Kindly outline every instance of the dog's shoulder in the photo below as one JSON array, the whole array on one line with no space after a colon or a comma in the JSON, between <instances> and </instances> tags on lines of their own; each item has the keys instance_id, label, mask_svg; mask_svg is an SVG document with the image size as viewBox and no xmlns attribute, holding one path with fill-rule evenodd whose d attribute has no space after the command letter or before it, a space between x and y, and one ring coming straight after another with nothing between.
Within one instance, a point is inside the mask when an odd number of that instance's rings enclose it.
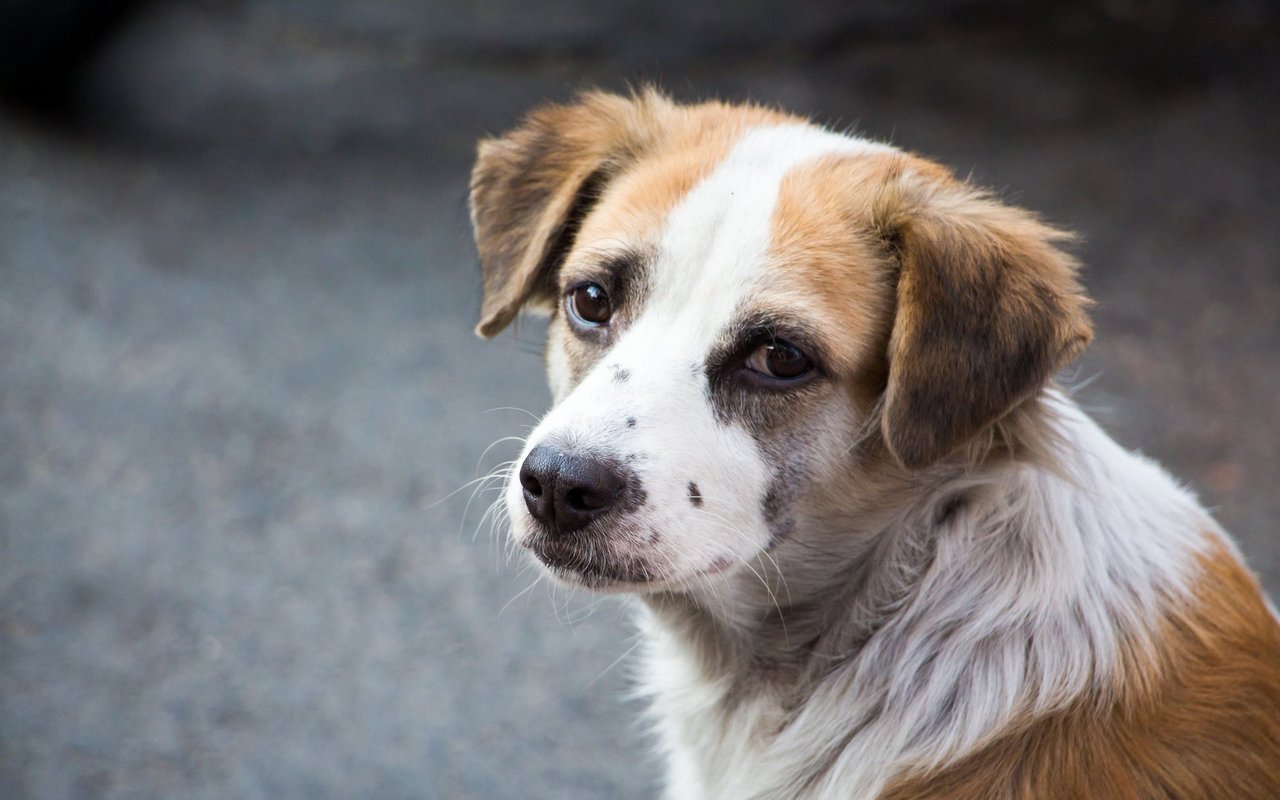
<instances>
[{"instance_id":1,"label":"dog's shoulder","mask_svg":"<svg viewBox=\"0 0 1280 800\"><path fill-rule=\"evenodd\" d=\"M1085 798L1209 800L1228 797L1255 800L1280 797L1280 625L1255 580L1224 541L1211 532L1212 547L1200 559L1200 569L1188 602L1172 602L1161 620L1154 660L1133 646L1125 666L1129 684L1112 697L1082 698L1073 706L1022 724L959 762L932 773L904 777L882 794L882 800L1043 800L1047 798Z\"/></svg>"}]
</instances>

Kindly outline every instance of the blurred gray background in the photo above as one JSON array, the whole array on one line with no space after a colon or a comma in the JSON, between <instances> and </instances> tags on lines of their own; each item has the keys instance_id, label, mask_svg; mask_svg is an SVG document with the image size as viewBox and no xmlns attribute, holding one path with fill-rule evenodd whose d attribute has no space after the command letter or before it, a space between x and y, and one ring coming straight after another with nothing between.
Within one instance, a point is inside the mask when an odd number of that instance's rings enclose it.
<instances>
[{"instance_id":1,"label":"blurred gray background","mask_svg":"<svg viewBox=\"0 0 1280 800\"><path fill-rule=\"evenodd\" d=\"M0 129L0 798L638 798L651 796L659 772L626 689L631 633L621 604L552 590L512 559L481 517L494 494L467 483L516 453L514 441L547 406L536 323L485 345L470 334L480 294L463 199L474 139L510 127L527 108L585 87L657 81L679 97L755 98L923 152L1082 233L1087 286L1096 298L1097 342L1074 375L1083 401L1123 443L1162 460L1212 505L1275 596L1280 586L1280 21L1267 2L745 2L715 6L677 2L248 0L133 4L113 23L50 37L12 24L25 3L3 0L0 49L8 48Z\"/></svg>"}]
</instances>

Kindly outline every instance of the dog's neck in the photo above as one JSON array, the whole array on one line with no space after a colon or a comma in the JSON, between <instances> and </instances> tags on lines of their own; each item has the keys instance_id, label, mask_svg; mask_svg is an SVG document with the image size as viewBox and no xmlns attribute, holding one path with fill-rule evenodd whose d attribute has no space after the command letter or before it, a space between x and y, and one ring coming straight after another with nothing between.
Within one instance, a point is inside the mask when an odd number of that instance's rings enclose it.
<instances>
[{"instance_id":1,"label":"dog's neck","mask_svg":"<svg viewBox=\"0 0 1280 800\"><path fill-rule=\"evenodd\" d=\"M1046 398L1045 439L1057 439L1052 460L995 458L977 467L936 471L857 503L842 519L796 532L793 539L716 587L647 597L657 714L680 716L689 699L663 704L663 693L697 692L703 709L724 716L749 707L741 722L769 729L758 757L767 761L768 750L793 749L791 764L825 760L825 767L863 769L858 760L879 764L866 780L885 781L893 764L944 764L967 751L991 732L1027 714L1037 714L1111 692L1120 663L1152 644L1157 609L1191 567L1202 532L1215 526L1161 470L1120 449L1069 401L1056 393ZM816 743L787 739L785 721L815 714L814 703L836 703L848 713L840 752L803 753ZM701 769L716 775L716 761L730 758L724 742L710 742ZM781 775L775 789L788 796L804 794ZM675 725L698 725L694 715Z\"/></svg>"},{"instance_id":2,"label":"dog's neck","mask_svg":"<svg viewBox=\"0 0 1280 800\"><path fill-rule=\"evenodd\" d=\"M999 511L1020 501L1032 511L1038 487L1026 480L1042 473L1064 475L1055 414L1049 414L1039 400L1022 409L1016 422L1006 421L999 453L989 443L981 456L966 455L921 474L900 470L886 451L873 452L852 479L834 485L813 505L831 510L826 518L810 519L795 528L773 551L762 555L722 581L695 586L687 591L647 595L646 605L671 631L680 633L716 671L743 668L793 686L856 658L867 641L914 598L934 560L939 542L987 524L998 537L1010 532ZM1003 441L1011 436L1020 440L1015 445Z\"/></svg>"}]
</instances>

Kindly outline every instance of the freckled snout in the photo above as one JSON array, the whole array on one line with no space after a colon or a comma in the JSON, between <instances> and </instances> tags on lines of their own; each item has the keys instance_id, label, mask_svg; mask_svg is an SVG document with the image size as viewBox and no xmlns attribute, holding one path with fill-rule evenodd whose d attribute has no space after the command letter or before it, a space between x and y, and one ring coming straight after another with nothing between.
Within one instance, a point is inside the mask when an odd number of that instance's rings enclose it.
<instances>
[{"instance_id":1,"label":"freckled snout","mask_svg":"<svg viewBox=\"0 0 1280 800\"><path fill-rule=\"evenodd\" d=\"M541 444L533 449L522 464L519 475L525 503L531 515L554 535L565 535L580 530L612 509L626 490L628 482L613 463L590 455L570 453L548 444Z\"/></svg>"}]
</instances>

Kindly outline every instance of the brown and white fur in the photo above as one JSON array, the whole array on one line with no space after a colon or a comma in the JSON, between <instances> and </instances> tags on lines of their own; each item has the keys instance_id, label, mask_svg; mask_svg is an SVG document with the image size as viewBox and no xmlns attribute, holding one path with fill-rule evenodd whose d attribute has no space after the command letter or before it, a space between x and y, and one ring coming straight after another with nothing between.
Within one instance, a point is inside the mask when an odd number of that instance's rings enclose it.
<instances>
[{"instance_id":1,"label":"brown and white fur","mask_svg":"<svg viewBox=\"0 0 1280 800\"><path fill-rule=\"evenodd\" d=\"M518 129L481 144L470 199L485 287L479 334L492 337L525 306L551 313L547 359L555 406L530 435L523 455L548 442L565 458L596 459L621 475L623 501L569 536L539 522L516 474L505 495L514 537L562 581L637 596L646 644L642 679L669 762L667 798L753 798L1280 798L1280 625L1231 541L1190 493L1152 462L1118 447L1050 379L1088 344L1091 332L1074 260L1058 247L1068 237L919 157L755 106L679 105L648 90L628 98L598 93L532 112ZM813 365L800 380L778 382L752 368L782 338L797 346ZM587 282L609 293L608 322L586 325L568 309Z\"/></svg>"}]
</instances>

